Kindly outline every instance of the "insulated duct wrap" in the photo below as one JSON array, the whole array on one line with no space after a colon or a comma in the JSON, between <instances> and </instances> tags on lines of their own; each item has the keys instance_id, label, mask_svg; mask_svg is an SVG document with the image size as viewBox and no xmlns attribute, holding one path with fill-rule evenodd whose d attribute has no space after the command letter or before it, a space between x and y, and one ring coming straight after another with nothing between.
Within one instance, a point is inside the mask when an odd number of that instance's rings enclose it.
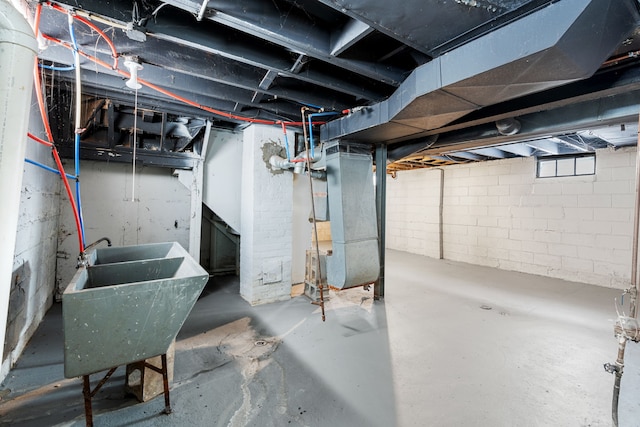
<instances>
[{"instance_id":1,"label":"insulated duct wrap","mask_svg":"<svg viewBox=\"0 0 640 427\"><path fill-rule=\"evenodd\" d=\"M332 254L327 257L327 283L335 288L342 289L354 287L374 282L378 277L380 269L377 232L377 219L373 184L372 157L367 146L333 144L324 147L327 164L327 189L332 240Z\"/></svg>"}]
</instances>

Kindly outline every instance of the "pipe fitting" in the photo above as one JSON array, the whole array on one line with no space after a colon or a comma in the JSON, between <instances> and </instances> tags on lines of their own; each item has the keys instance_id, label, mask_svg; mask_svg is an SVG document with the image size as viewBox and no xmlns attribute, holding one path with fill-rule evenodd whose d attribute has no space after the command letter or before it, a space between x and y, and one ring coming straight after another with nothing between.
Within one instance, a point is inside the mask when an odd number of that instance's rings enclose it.
<instances>
[{"instance_id":1,"label":"pipe fitting","mask_svg":"<svg viewBox=\"0 0 640 427\"><path fill-rule=\"evenodd\" d=\"M272 155L269 159L269 163L272 167L276 169L289 170L293 169L293 173L300 174L304 173L306 169L307 159L307 150L297 156L293 160L289 161L281 157L282 156ZM309 160L313 164L322 160L323 156L322 152L315 152Z\"/></svg>"},{"instance_id":2,"label":"pipe fitting","mask_svg":"<svg viewBox=\"0 0 640 427\"><path fill-rule=\"evenodd\" d=\"M89 261L87 256L87 252L92 249L100 243L106 240L108 248L112 246L111 240L107 237L103 237L84 248L84 250L79 254L77 264L77 268L88 267Z\"/></svg>"},{"instance_id":3,"label":"pipe fitting","mask_svg":"<svg viewBox=\"0 0 640 427\"><path fill-rule=\"evenodd\" d=\"M288 160L276 155L272 155L269 159L269 163L273 168L278 169L284 169L282 170L293 168L294 164L288 161Z\"/></svg>"},{"instance_id":4,"label":"pipe fitting","mask_svg":"<svg viewBox=\"0 0 640 427\"><path fill-rule=\"evenodd\" d=\"M501 135L509 136L517 134L521 129L521 123L514 118L509 118L496 121L495 124L498 131Z\"/></svg>"},{"instance_id":5,"label":"pipe fitting","mask_svg":"<svg viewBox=\"0 0 640 427\"><path fill-rule=\"evenodd\" d=\"M304 161L299 161L301 162L294 163L293 173L296 174L302 174L305 170L306 162Z\"/></svg>"},{"instance_id":6,"label":"pipe fitting","mask_svg":"<svg viewBox=\"0 0 640 427\"><path fill-rule=\"evenodd\" d=\"M620 371L620 369L617 365L609 363L605 363L603 366L605 371L611 374L613 374Z\"/></svg>"}]
</instances>

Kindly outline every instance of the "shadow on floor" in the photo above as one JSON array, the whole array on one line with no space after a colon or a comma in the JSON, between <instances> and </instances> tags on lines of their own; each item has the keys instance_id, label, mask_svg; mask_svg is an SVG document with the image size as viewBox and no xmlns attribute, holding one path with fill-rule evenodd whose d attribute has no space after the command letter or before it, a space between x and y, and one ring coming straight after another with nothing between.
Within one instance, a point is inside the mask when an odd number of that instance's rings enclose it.
<instances>
[{"instance_id":1,"label":"shadow on floor","mask_svg":"<svg viewBox=\"0 0 640 427\"><path fill-rule=\"evenodd\" d=\"M368 296L334 297L334 308L328 303L327 322L322 322L317 308L304 295L285 302L252 307L239 296L237 277L214 277L206 287L177 337L173 383L171 387L172 415L160 415L164 403L160 396L142 404L124 393L124 368L120 367L93 399L95 426L170 426L183 425L206 426L391 426L396 424L389 347L383 303L363 305ZM64 379L60 305L56 304L49 312L20 359L0 388L9 391L0 403L0 426L81 426L85 423L80 378ZM101 376L94 375L91 381L97 381Z\"/></svg>"},{"instance_id":2,"label":"shadow on floor","mask_svg":"<svg viewBox=\"0 0 640 427\"><path fill-rule=\"evenodd\" d=\"M171 416L158 415L164 407L161 397L142 404L123 394L123 374L120 370L95 399L95 426L243 426L378 427L409 426L574 427L610 426L613 376L603 370L603 363L615 361L617 343L612 331L616 315L613 301L622 293L618 290L389 251L387 255L385 301L372 302L371 293L359 288L330 294L326 322L322 322L318 307L303 296L284 302L252 307L240 297L238 279L218 276L208 284L177 337ZM0 425L23 426L84 426L80 381L63 377L60 306L53 307L0 390L12 390L0 403ZM640 344L628 344L620 401L620 427L640 427Z\"/></svg>"}]
</instances>

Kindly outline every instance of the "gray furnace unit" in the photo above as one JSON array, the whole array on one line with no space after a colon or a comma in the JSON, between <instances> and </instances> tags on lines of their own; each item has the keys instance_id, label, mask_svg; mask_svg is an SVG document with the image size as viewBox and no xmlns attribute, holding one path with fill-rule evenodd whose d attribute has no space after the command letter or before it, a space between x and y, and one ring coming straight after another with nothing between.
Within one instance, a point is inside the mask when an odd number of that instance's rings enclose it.
<instances>
[{"instance_id":1,"label":"gray furnace unit","mask_svg":"<svg viewBox=\"0 0 640 427\"><path fill-rule=\"evenodd\" d=\"M332 240L332 254L326 257L327 283L331 286L340 289L350 288L371 283L377 280L380 271L378 241L377 219L376 215L372 157L369 145L347 144L339 142L332 142L324 146L326 160L327 190Z\"/></svg>"}]
</instances>

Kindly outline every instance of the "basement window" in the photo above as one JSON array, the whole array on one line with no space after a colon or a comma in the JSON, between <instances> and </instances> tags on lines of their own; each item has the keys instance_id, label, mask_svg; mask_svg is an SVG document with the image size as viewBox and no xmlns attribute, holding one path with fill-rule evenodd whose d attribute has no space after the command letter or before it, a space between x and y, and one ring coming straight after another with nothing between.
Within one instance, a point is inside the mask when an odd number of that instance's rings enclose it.
<instances>
[{"instance_id":1,"label":"basement window","mask_svg":"<svg viewBox=\"0 0 640 427\"><path fill-rule=\"evenodd\" d=\"M588 154L541 157L537 159L537 178L576 176L589 175L595 175L595 153L588 153Z\"/></svg>"}]
</instances>

